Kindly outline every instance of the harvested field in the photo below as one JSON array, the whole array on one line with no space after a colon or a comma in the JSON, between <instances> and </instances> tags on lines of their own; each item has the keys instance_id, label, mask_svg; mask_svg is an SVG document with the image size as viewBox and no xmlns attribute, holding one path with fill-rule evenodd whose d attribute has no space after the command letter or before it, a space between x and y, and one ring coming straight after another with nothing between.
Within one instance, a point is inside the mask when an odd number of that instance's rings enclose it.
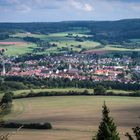
<instances>
[{"instance_id":1,"label":"harvested field","mask_svg":"<svg viewBox=\"0 0 140 140\"><path fill-rule=\"evenodd\" d=\"M65 97L45 97L33 98L14 100L14 107L12 113L5 118L10 121L25 122L43 122L47 121L52 123L53 127L53 130L46 131L42 130L43 131L37 130L23 130L15 135L12 136L11 140L26 140L24 139L45 140L47 139L52 140L91 140L93 135L94 135L98 128L99 123L101 119L101 115L102 105L105 100L111 111L111 116L114 117L116 123L117 123L118 127L122 140L126 140L124 133L128 131L130 132L132 127L137 126L135 125L140 125L140 121L138 117L140 114L140 98L128 97L103 97L75 96ZM9 129L5 131L10 131Z\"/></svg>"},{"instance_id":2,"label":"harvested field","mask_svg":"<svg viewBox=\"0 0 140 140\"><path fill-rule=\"evenodd\" d=\"M108 53L109 53L109 51L103 50L96 50L92 49L94 50L90 50L82 52L84 54L95 54L102 55Z\"/></svg>"},{"instance_id":3,"label":"harvested field","mask_svg":"<svg viewBox=\"0 0 140 140\"><path fill-rule=\"evenodd\" d=\"M28 43L25 42L0 42L0 45L7 45L5 46L10 45L22 46Z\"/></svg>"}]
</instances>

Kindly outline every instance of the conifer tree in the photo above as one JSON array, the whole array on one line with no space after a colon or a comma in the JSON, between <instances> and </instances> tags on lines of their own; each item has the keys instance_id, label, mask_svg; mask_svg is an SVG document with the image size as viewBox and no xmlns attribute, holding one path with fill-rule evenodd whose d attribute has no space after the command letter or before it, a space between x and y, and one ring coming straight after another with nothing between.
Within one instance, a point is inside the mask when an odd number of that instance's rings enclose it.
<instances>
[{"instance_id":1,"label":"conifer tree","mask_svg":"<svg viewBox=\"0 0 140 140\"><path fill-rule=\"evenodd\" d=\"M138 126L134 128L132 128L134 134L134 137L128 133L126 133L126 136L128 137L129 140L140 140L140 127ZM134 138L135 137L135 138Z\"/></svg>"},{"instance_id":2,"label":"conifer tree","mask_svg":"<svg viewBox=\"0 0 140 140\"><path fill-rule=\"evenodd\" d=\"M117 128L113 120L114 119L110 117L109 114L110 112L108 108L105 103L106 102L104 102L102 114L102 121L100 122L99 129L96 136L94 136L96 137L92 139L95 140L120 140L119 133L117 132Z\"/></svg>"}]
</instances>

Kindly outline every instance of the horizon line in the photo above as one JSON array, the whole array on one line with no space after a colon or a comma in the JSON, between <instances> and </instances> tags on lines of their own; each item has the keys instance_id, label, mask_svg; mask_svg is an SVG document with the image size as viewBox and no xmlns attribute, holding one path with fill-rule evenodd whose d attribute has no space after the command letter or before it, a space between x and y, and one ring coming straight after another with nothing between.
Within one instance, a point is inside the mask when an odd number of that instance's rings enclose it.
<instances>
[{"instance_id":1,"label":"horizon line","mask_svg":"<svg viewBox=\"0 0 140 140\"><path fill-rule=\"evenodd\" d=\"M117 21L130 20L140 20L140 18L121 18L123 19L109 20L67 20L53 21L0 21L0 23L14 23L12 24L17 23L55 23L68 22L110 22Z\"/></svg>"}]
</instances>

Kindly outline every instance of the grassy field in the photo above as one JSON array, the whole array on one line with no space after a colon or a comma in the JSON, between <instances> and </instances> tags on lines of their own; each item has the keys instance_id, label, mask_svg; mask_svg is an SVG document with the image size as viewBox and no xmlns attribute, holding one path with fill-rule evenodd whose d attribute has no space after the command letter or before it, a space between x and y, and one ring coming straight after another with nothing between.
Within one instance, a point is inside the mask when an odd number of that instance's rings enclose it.
<instances>
[{"instance_id":1,"label":"grassy field","mask_svg":"<svg viewBox=\"0 0 140 140\"><path fill-rule=\"evenodd\" d=\"M32 92L36 93L41 92L53 92L51 91L58 92L66 92L70 91L83 92L84 90L88 90L89 93L93 93L93 89L79 88L53 88L51 89L32 89ZM18 91L14 91L15 96L16 95L27 94L31 92L31 90L16 90ZM117 90L108 90L108 92L112 92L111 91L115 93L113 94L120 94L118 93L126 94L131 93L131 91Z\"/></svg>"},{"instance_id":2,"label":"grassy field","mask_svg":"<svg viewBox=\"0 0 140 140\"><path fill-rule=\"evenodd\" d=\"M42 52L43 54L54 53L59 53L64 51L62 49L60 52L60 49L64 47L65 48L73 49L73 51L77 51L78 52L82 50L83 49L93 49L97 46L101 44L100 43L92 41L87 41L81 42L75 41L75 38L73 37L77 36L82 37L86 37L91 36L84 33L72 32L65 32L55 33L47 35L41 34L36 34L28 33L24 32L26 33L19 33L12 35L11 36L13 40L18 39L23 39L23 37L28 37L26 36L31 37L40 38L40 39L48 42L57 44L58 46L54 48L54 47L48 49L44 52ZM66 36L69 34L67 33L72 33L72 36L70 37ZM76 47L79 45L81 45L81 47Z\"/></svg>"},{"instance_id":3,"label":"grassy field","mask_svg":"<svg viewBox=\"0 0 140 140\"><path fill-rule=\"evenodd\" d=\"M118 48L112 45L109 45L105 46L105 48L102 48L108 51L140 51L140 49L132 49L122 48Z\"/></svg>"},{"instance_id":4,"label":"grassy field","mask_svg":"<svg viewBox=\"0 0 140 140\"><path fill-rule=\"evenodd\" d=\"M75 36L82 37L90 37L92 35L88 35L83 32L84 33L72 32L63 32L61 33L54 33L49 35L49 36L54 37L65 37L66 36L70 33L72 35L70 36L77 37Z\"/></svg>"},{"instance_id":5,"label":"grassy field","mask_svg":"<svg viewBox=\"0 0 140 140\"><path fill-rule=\"evenodd\" d=\"M40 34L36 34L28 33L24 32L26 33L19 33L11 35L11 37L16 37L14 38L19 37L17 38L29 37L42 38L46 38L48 36L46 35Z\"/></svg>"},{"instance_id":6,"label":"grassy field","mask_svg":"<svg viewBox=\"0 0 140 140\"><path fill-rule=\"evenodd\" d=\"M19 38L28 37L26 36L30 37L41 38L39 39L50 41L55 40L59 41L62 40L60 41L65 40L74 40L69 38L70 37L65 37L67 36L69 32L61 32L59 33L54 33L46 35L44 34L40 34L26 33L18 33L10 36L12 37ZM84 34L80 33L76 33L72 32L73 36L74 37L78 35L80 37L85 37L83 36L87 37L91 35L87 35L83 33Z\"/></svg>"},{"instance_id":7,"label":"grassy field","mask_svg":"<svg viewBox=\"0 0 140 140\"><path fill-rule=\"evenodd\" d=\"M74 37L76 36L83 37L87 37L91 36L83 33L66 32L64 32L60 33L62 32L58 33L55 33L47 35L39 34L23 33L18 33L10 36L12 37L16 37L21 38L25 37L29 36L27 37L32 37L39 38L43 40L50 41L51 43L55 43L59 46L57 47L70 47L71 45L75 46L77 45L81 45L83 48L92 49L96 46L100 45L100 43L92 41L87 41L81 42L75 41ZM67 37L68 33L72 33L72 37ZM56 41L58 42L53 42Z\"/></svg>"},{"instance_id":8,"label":"grassy field","mask_svg":"<svg viewBox=\"0 0 140 140\"><path fill-rule=\"evenodd\" d=\"M98 42L94 41L90 41L86 40L83 42L76 41L75 38L76 36L81 37L88 37L92 35L88 35L86 30L82 32L83 31L77 31L77 29L74 33L74 31L70 32L66 32L54 33L46 35L44 34L35 34L27 32L14 34L12 35L11 36L10 40L13 41L17 39L18 41L19 39L22 40L24 36L25 37L31 37L40 38L40 39L45 41L46 42L54 43L57 44L57 47L53 47L49 48L45 51L43 52L39 52L39 54L43 54L58 53L62 53L66 51L65 48L68 48L70 51L71 49L74 51L79 52L84 49L90 52L86 52L88 53L95 53L95 50L98 55L98 51L105 52L105 53L117 51L123 51L121 52L128 51L140 51L140 49L131 49L123 48L118 48L114 45L107 45L102 48L98 47L98 46L102 45ZM0 46L0 48L8 48L7 54L12 55L23 54L31 51L32 50L31 48L36 46L34 44L30 44L30 45L26 43L26 46L24 43L23 47L19 48L18 48L14 46ZM69 38L68 34L70 33L71 35ZM79 46L80 44L80 48Z\"/></svg>"},{"instance_id":9,"label":"grassy field","mask_svg":"<svg viewBox=\"0 0 140 140\"><path fill-rule=\"evenodd\" d=\"M6 54L10 56L13 55L11 56L18 55L32 52L32 50L37 46L35 44L31 43L22 42L18 42L15 44L10 44L12 45L7 44L7 45L0 44L0 49L6 49L6 51L7 49Z\"/></svg>"},{"instance_id":10,"label":"grassy field","mask_svg":"<svg viewBox=\"0 0 140 140\"><path fill-rule=\"evenodd\" d=\"M90 49L84 52L88 54L89 53L103 54L110 52L127 52L140 51L140 49L132 49L122 48L118 48L113 45L106 45L105 47L97 49L98 48Z\"/></svg>"},{"instance_id":11,"label":"grassy field","mask_svg":"<svg viewBox=\"0 0 140 140\"><path fill-rule=\"evenodd\" d=\"M58 45L58 47L74 47L80 45L81 45L81 48L93 49L94 48L99 45L100 45L100 43L91 41L77 42L79 41L62 41L58 42L52 42Z\"/></svg>"},{"instance_id":12,"label":"grassy field","mask_svg":"<svg viewBox=\"0 0 140 140\"><path fill-rule=\"evenodd\" d=\"M86 90L90 93L92 94L93 93L93 89L79 88L48 88L50 89L46 88L44 89L39 89L25 90L21 90L11 91L13 92L15 96L22 95L26 95L30 93L31 92L33 92L35 94L41 92L63 92L61 93L66 92L72 91L79 92L84 92ZM107 92L113 92L115 94L126 94L133 93L133 91L129 91L119 90L115 90L111 89L113 90L107 90ZM4 95L3 91L0 91L0 98Z\"/></svg>"},{"instance_id":13,"label":"grassy field","mask_svg":"<svg viewBox=\"0 0 140 140\"><path fill-rule=\"evenodd\" d=\"M109 107L111 111L111 116L114 117L116 123L117 123L121 138L125 140L124 133L128 131L130 132L132 127L137 126L135 125L140 125L140 122L138 117L140 113L140 98L120 97L102 97L76 96L70 97L45 97L33 98L14 100L13 109L10 115L6 116L6 120L12 121L23 122L43 122L47 121L51 122L53 126L53 130L45 131L46 130L41 131L37 130L22 130L15 135L11 136L11 140L22 140L29 139L40 140L38 139L45 140L47 139L52 140L91 140L93 135L97 132L98 125L101 119L101 112L102 108L101 107L104 101L106 101L106 103ZM9 129L1 131L6 133L8 131L14 131Z\"/></svg>"},{"instance_id":14,"label":"grassy field","mask_svg":"<svg viewBox=\"0 0 140 140\"><path fill-rule=\"evenodd\" d=\"M50 89L32 89L32 90L34 93L43 92L53 92L51 91L58 92L66 92L70 91L83 92L85 90L87 90L84 88L54 88ZM31 92L31 90L16 90L18 91L14 91L14 94L17 95L23 94L27 94ZM87 89L89 91L89 93L93 93L93 89Z\"/></svg>"}]
</instances>

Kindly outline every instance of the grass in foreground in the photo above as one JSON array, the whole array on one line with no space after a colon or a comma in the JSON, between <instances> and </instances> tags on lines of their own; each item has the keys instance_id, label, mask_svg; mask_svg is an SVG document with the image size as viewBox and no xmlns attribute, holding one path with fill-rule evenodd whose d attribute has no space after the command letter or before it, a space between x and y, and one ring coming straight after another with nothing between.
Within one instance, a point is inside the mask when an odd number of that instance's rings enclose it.
<instances>
[{"instance_id":1,"label":"grass in foreground","mask_svg":"<svg viewBox=\"0 0 140 140\"><path fill-rule=\"evenodd\" d=\"M140 113L140 106L139 101L140 103L140 98L124 97L98 97L78 96L71 97L48 97L30 98L26 99L14 100L14 106L12 111L10 115L5 118L11 121L24 122L41 122L48 121L52 123L54 130L48 131L49 132L43 131L37 131L31 130L29 131L23 130L19 134L12 137L16 140L20 140L34 138L34 140L42 139L43 140L47 139L54 140L78 140L76 139L85 140L91 140L92 136L97 130L101 115L101 107L104 101L106 101L106 103L109 107L111 111L111 115L115 120L118 126L121 138L124 140L126 140L123 133L129 131L130 133L131 127L138 125L139 121L138 117Z\"/></svg>"}]
</instances>

